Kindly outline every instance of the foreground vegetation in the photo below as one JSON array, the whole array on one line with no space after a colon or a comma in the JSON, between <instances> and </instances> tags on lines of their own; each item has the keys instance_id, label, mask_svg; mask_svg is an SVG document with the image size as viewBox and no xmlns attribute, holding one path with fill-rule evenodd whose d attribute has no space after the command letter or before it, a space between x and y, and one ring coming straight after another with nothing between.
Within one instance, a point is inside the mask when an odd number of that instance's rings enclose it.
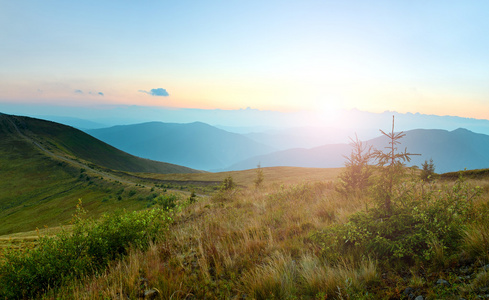
<instances>
[{"instance_id":1,"label":"foreground vegetation","mask_svg":"<svg viewBox=\"0 0 489 300\"><path fill-rule=\"evenodd\" d=\"M53 259L61 241L71 236L65 233L56 239L40 243L36 251L46 251L46 255L32 254L21 258L12 253L8 264L2 265L2 292L9 291L15 295L33 295L47 290L46 299L114 299L128 296L131 300L145 295L162 299L245 298L260 299L407 299L411 296L423 295L427 299L475 299L486 294L489 283L489 223L485 217L489 211L489 184L484 181L464 180L427 183L419 180L417 174L407 175L397 190L399 197L394 198L393 214L388 217L377 208L374 200L366 196L341 193L334 182L321 182L284 185L263 183L260 187L234 188L222 189L211 197L197 197L195 202L183 198L176 202L181 209L171 222L154 219L171 229L150 236L152 243L144 235L134 241L129 238L115 239L116 251L112 252L95 243L102 254L109 252L81 267L62 256L58 265ZM100 236L90 233L95 223L81 222L84 234L73 234L74 238L86 245L91 240L115 241L111 237L128 231L141 217L135 215L126 222L118 227L120 220L105 228L114 227L107 235L101 235L105 230L95 230ZM14 287L10 278L21 275L29 270L46 280L19 280L23 283ZM168 216L166 212L152 210L145 213L154 216ZM67 265L76 266L74 270L58 271ZM149 232L145 228L149 222L133 232ZM45 285L35 288L42 281Z\"/></svg>"},{"instance_id":2,"label":"foreground vegetation","mask_svg":"<svg viewBox=\"0 0 489 300\"><path fill-rule=\"evenodd\" d=\"M122 257L129 251L129 247L143 250L163 236L172 220L170 211L157 208L145 211L126 213L119 212L109 215L105 215L98 221L84 218L85 212L80 203L73 220L73 226L68 230L63 230L54 236L44 236L39 239L36 247L21 250L15 249L7 250L0 265L0 278L1 296L7 299L28 298L38 297L50 289L56 288L70 280L86 276L104 269L112 261Z\"/></svg>"},{"instance_id":3,"label":"foreground vegetation","mask_svg":"<svg viewBox=\"0 0 489 300\"><path fill-rule=\"evenodd\" d=\"M80 206L74 216L73 226L50 237L42 237L29 248L8 247L0 261L0 297L11 299L35 297L49 299L380 299L489 299L489 186L484 171L469 172L470 178L435 175L433 161L426 162L421 170L404 167L411 154L406 151L397 153L397 145L404 134L391 132L384 134L391 140L386 151L368 148L357 140L353 142L354 149L343 171L329 170L321 178L319 170L303 170L302 179L298 169L280 169L287 179L280 181L281 172L276 169L262 168L236 173L184 175L193 177L194 182L205 177L222 180L221 186L211 190L211 195L184 194L162 191L147 201L146 210L105 215L97 220L87 216ZM169 180L142 174L127 174L143 180ZM132 192L131 198L146 192L146 188Z\"/></svg>"}]
</instances>

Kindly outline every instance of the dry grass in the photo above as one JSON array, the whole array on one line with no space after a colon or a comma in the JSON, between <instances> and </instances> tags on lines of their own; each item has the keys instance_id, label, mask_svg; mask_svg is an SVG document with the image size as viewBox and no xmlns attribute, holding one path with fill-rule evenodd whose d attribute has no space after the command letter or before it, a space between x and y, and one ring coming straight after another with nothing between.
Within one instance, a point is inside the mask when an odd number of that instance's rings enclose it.
<instances>
[{"instance_id":1,"label":"dry grass","mask_svg":"<svg viewBox=\"0 0 489 300\"><path fill-rule=\"evenodd\" d=\"M279 184L283 184L287 185L292 184L298 184L304 182L314 182L328 180L335 180L343 168L311 168L289 167L265 167L267 168L262 168L265 181L268 185ZM162 180L195 181L223 181L227 176L232 176L234 181L239 185L249 187L253 186L254 182L253 181L256 177L256 169L251 169L249 170L212 173L175 174L159 174L137 173L137 176L145 178L152 178Z\"/></svg>"},{"instance_id":2,"label":"dry grass","mask_svg":"<svg viewBox=\"0 0 489 300\"><path fill-rule=\"evenodd\" d=\"M485 219L481 220L476 223L471 225L465 230L464 243L464 247L467 253L471 258L476 259L474 258L480 259L487 263L489 260L489 220Z\"/></svg>"},{"instance_id":3,"label":"dry grass","mask_svg":"<svg viewBox=\"0 0 489 300\"><path fill-rule=\"evenodd\" d=\"M311 234L334 224L346 222L351 215L371 204L366 197L346 197L335 192L333 184L327 181L307 183L297 179L298 184L286 184L268 183L259 189L250 187L202 198L183 209L177 218L166 241L152 246L148 252L143 253L134 251L125 259L114 264L103 274L80 281L47 298L64 298L60 295L75 295L65 298L86 299L106 299L137 298L146 290L154 289L158 291L158 299L237 299L243 297L253 299L284 299L297 297L301 299L367 299L383 288L378 285L390 284L392 291L383 291L391 297L399 297L403 286L426 287L428 281L413 268L406 281L397 275L389 276L396 282L385 281L381 276L385 270L380 270L377 262L359 253L343 255L341 260L333 264L323 259L317 245L311 241ZM487 252L487 223L479 223L468 229L465 242L467 251L478 257ZM443 249L435 240L430 245L438 249L435 263L441 267L445 266L447 261ZM487 275L482 274L473 287L485 284ZM479 205L487 204L488 197L486 193Z\"/></svg>"},{"instance_id":4,"label":"dry grass","mask_svg":"<svg viewBox=\"0 0 489 300\"><path fill-rule=\"evenodd\" d=\"M352 286L362 286L352 281L370 282L368 273L375 273L374 263L361 264L355 268L343 266L330 266L319 261L316 246L309 241L310 234L334 222L344 222L350 214L361 209L364 205L363 200L346 199L336 193L331 183L319 182L294 185L269 184L259 189L251 188L230 192L223 196L202 198L182 211L171 231L171 236L164 243L152 246L147 253L134 252L126 259L113 266L102 276L87 279L69 288L77 299L100 299L124 296L135 297L142 291L140 280L144 278L145 289L155 288L162 299L184 299L190 296L198 298L230 298L237 295L252 295L256 298L267 298L270 293L281 299L286 295L309 292L301 290L303 281L312 280L308 274L312 271L307 261L314 261L316 271L323 276L317 282L324 282L332 272L340 274L335 281L342 290L347 278L351 278ZM311 283L305 286L315 291L320 287Z\"/></svg>"}]
</instances>

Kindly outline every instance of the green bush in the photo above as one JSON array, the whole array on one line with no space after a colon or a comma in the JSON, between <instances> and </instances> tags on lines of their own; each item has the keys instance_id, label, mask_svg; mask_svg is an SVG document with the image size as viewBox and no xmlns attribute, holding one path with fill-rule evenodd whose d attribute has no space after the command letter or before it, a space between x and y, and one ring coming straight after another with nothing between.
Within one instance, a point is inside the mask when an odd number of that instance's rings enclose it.
<instances>
[{"instance_id":1,"label":"green bush","mask_svg":"<svg viewBox=\"0 0 489 300\"><path fill-rule=\"evenodd\" d=\"M159 238L172 221L171 215L163 210L157 208L145 211L131 212L120 212L109 215L105 215L98 221L81 218L85 214L80 205L74 218L74 226L72 231L64 231L53 237L41 237L37 247L23 252L12 250L5 253L4 261L0 266L0 298L15 299L36 297L44 293L49 289L58 287L68 280L85 276L103 269L113 260L126 255L131 246L140 249L146 249L150 242Z\"/></svg>"},{"instance_id":2,"label":"green bush","mask_svg":"<svg viewBox=\"0 0 489 300\"><path fill-rule=\"evenodd\" d=\"M227 176L223 181L220 187L220 190L223 191L231 190L235 188L236 186L236 185L232 177L233 176Z\"/></svg>"},{"instance_id":3,"label":"green bush","mask_svg":"<svg viewBox=\"0 0 489 300\"><path fill-rule=\"evenodd\" d=\"M386 262L403 261L410 264L416 261L428 261L436 255L434 244L439 245L448 254L457 252L463 238L464 227L471 222L475 213L472 200L480 194L480 189L470 187L464 180L459 180L453 187L447 186L437 190L434 185L427 186L418 182L410 182L402 184L395 189L392 208L390 214L381 207L353 214L347 223L334 226L318 233L313 237L322 247L323 255L330 259L338 259L339 253L354 253L376 257Z\"/></svg>"},{"instance_id":4,"label":"green bush","mask_svg":"<svg viewBox=\"0 0 489 300\"><path fill-rule=\"evenodd\" d=\"M175 194L165 194L156 198L156 204L157 204L163 208L163 209L168 210L172 209L176 207L176 203L179 199L179 197Z\"/></svg>"}]
</instances>

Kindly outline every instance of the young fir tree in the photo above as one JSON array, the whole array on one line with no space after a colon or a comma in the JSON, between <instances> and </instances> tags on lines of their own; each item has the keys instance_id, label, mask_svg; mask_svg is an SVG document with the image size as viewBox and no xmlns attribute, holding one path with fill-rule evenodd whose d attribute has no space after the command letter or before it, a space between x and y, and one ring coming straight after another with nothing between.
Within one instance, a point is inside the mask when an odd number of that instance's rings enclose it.
<instances>
[{"instance_id":1,"label":"young fir tree","mask_svg":"<svg viewBox=\"0 0 489 300\"><path fill-rule=\"evenodd\" d=\"M257 166L256 173L256 178L254 180L255 188L259 188L263 182L264 180L264 176L263 171L261 167L261 166L260 162Z\"/></svg>"},{"instance_id":2,"label":"young fir tree","mask_svg":"<svg viewBox=\"0 0 489 300\"><path fill-rule=\"evenodd\" d=\"M420 176L423 181L431 181L433 178L434 173L435 175L435 167L432 157L429 162L426 159L425 161L422 165L422 170Z\"/></svg>"},{"instance_id":3,"label":"young fir tree","mask_svg":"<svg viewBox=\"0 0 489 300\"><path fill-rule=\"evenodd\" d=\"M364 192L370 184L370 179L373 169L370 163L373 158L373 150L372 146L368 146L358 139L358 138L355 134L355 140L351 139L352 152L349 157L345 156L346 160L345 165L345 169L339 176L340 181L337 190L346 194L353 192Z\"/></svg>"},{"instance_id":4,"label":"young fir tree","mask_svg":"<svg viewBox=\"0 0 489 300\"><path fill-rule=\"evenodd\" d=\"M380 181L377 187L378 195L387 214L390 215L392 211L392 203L393 189L396 184L398 184L405 171L404 169L405 163L410 161L410 156L419 154L408 153L406 147L404 152L399 152L397 147L400 143L400 139L404 137L406 133L402 132L394 133L394 117L393 115L392 128L391 132L387 133L380 129L381 133L389 139L389 146L385 147L387 150L377 150L374 152L374 156L377 160L377 164L380 168Z\"/></svg>"}]
</instances>

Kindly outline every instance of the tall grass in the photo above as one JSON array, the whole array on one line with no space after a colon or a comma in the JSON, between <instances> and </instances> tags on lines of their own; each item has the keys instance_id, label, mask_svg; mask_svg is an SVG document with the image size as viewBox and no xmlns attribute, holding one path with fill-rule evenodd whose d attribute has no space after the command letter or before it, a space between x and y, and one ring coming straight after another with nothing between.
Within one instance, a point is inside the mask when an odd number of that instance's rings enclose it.
<instances>
[{"instance_id":1,"label":"tall grass","mask_svg":"<svg viewBox=\"0 0 489 300\"><path fill-rule=\"evenodd\" d=\"M464 232L464 242L463 246L470 258L475 259L479 259L486 263L489 263L489 221L486 217L473 224L470 224Z\"/></svg>"},{"instance_id":2,"label":"tall grass","mask_svg":"<svg viewBox=\"0 0 489 300\"><path fill-rule=\"evenodd\" d=\"M301 257L306 254L316 258L317 246L310 241L310 235L317 230L345 218L349 214L361 209L364 205L363 201L348 200L335 192L333 186L328 183L305 183L291 186L272 185L264 185L259 189L237 189L208 198L203 198L185 208L177 217L164 244L154 245L160 253L160 260L151 264L152 268L165 271L149 279L148 285L160 291L161 298L183 299L190 295L197 298L231 298L237 295L259 297L269 295L268 287L274 286L272 294L280 298L290 295L299 295L304 294ZM122 265L129 264L128 258L101 277L86 280L90 282L98 282L99 289L83 289L83 284L77 285L77 291L89 298L99 294L108 295L111 284L99 283L107 278L116 278ZM119 286L127 286L126 294L131 295L133 289L129 283L119 283ZM149 259L151 255L136 254L142 261ZM151 273L143 267L143 274ZM170 278L173 284L167 284ZM324 265L324 269L332 267Z\"/></svg>"},{"instance_id":3,"label":"tall grass","mask_svg":"<svg viewBox=\"0 0 489 300\"><path fill-rule=\"evenodd\" d=\"M433 235L422 241L423 250L428 250L429 257L414 264L398 262L397 266L389 262L395 259L387 255L378 256L365 244L326 248L316 237L317 233L337 227L347 228L356 214L367 214L375 211L369 197L353 197L336 192L333 184L323 182L288 185L268 184L259 189L239 188L217 194L213 197L201 197L181 210L165 235L165 239L149 245L148 250L132 249L124 259L108 265L107 269L92 275L84 274L75 281L63 282L59 288L50 292L45 298L66 298L73 294L75 299L137 298L146 290L156 290L160 299L374 299L386 297L401 298L401 293L408 285L424 291L433 289L433 278L427 278L427 273L440 274L453 267L454 260L463 250L481 261L487 251L486 239L487 225L481 217L485 212L481 209L465 209L464 203L471 194L471 188L462 189L454 184L448 185L445 191L439 192L442 186L434 184L432 193L425 189L411 195L432 201L416 206L427 209L418 212L419 217L426 216L425 227L412 227L412 233L419 229L448 230L442 222L455 221L459 224L451 249L445 241ZM484 207L488 197L485 193L481 199L471 200L477 208ZM474 285L474 290L483 285L486 277L483 273ZM427 197L441 197L439 202ZM383 230L392 227L377 227ZM324 251L343 251L337 253Z\"/></svg>"}]
</instances>

